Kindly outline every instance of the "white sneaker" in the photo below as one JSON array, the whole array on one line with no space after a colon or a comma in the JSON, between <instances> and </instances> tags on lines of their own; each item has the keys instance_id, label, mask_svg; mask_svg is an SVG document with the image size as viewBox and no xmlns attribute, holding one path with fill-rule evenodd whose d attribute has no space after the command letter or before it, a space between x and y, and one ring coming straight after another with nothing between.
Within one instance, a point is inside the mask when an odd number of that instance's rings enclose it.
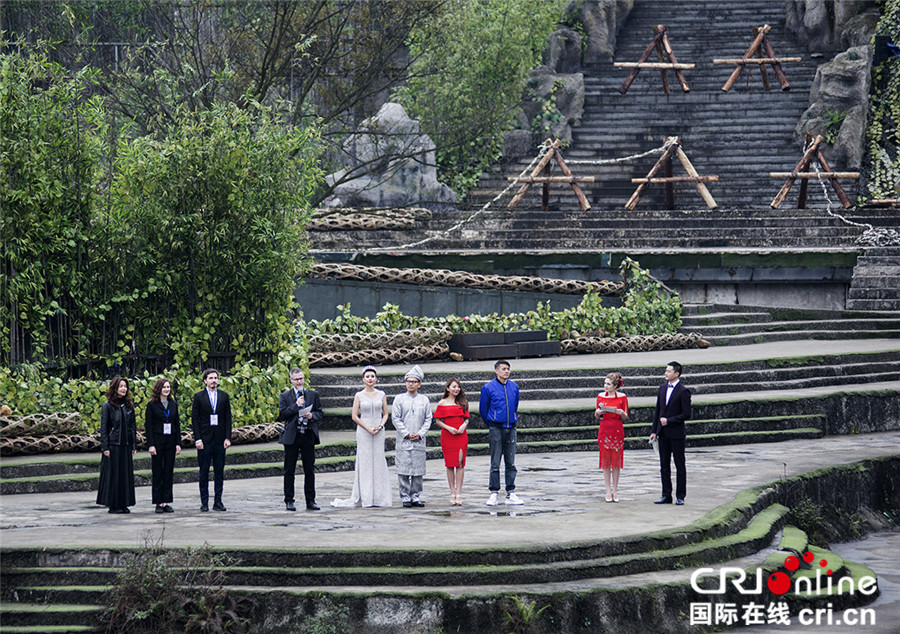
<instances>
[{"instance_id":1,"label":"white sneaker","mask_svg":"<svg viewBox=\"0 0 900 634\"><path fill-rule=\"evenodd\" d=\"M506 505L523 505L524 501L519 498L514 491L510 491L512 492L507 493L506 500Z\"/></svg>"},{"instance_id":2,"label":"white sneaker","mask_svg":"<svg viewBox=\"0 0 900 634\"><path fill-rule=\"evenodd\" d=\"M492 492L490 496L486 502L486 505L491 506L496 506L498 503L498 493L496 492Z\"/></svg>"}]
</instances>

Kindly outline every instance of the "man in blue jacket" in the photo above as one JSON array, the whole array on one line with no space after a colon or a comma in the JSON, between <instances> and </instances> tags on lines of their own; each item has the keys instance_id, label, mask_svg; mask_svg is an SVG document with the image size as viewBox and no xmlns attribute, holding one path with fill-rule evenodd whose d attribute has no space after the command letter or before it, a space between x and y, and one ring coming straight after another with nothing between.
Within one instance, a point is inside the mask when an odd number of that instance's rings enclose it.
<instances>
[{"instance_id":1,"label":"man in blue jacket","mask_svg":"<svg viewBox=\"0 0 900 634\"><path fill-rule=\"evenodd\" d=\"M480 396L479 413L488 428L491 463L489 481L490 496L486 503L489 507L497 505L500 486L500 462L502 456L505 466L506 505L520 505L525 503L515 494L515 479L517 471L515 466L517 410L519 402L519 388L510 378L510 363L501 359L494 364L495 378L483 386Z\"/></svg>"}]
</instances>

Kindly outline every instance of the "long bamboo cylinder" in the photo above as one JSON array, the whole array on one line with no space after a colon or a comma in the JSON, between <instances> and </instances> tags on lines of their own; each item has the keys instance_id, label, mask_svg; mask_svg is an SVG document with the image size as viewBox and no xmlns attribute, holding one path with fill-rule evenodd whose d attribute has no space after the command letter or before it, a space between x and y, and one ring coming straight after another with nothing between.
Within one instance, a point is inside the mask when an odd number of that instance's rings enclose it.
<instances>
[{"instance_id":1,"label":"long bamboo cylinder","mask_svg":"<svg viewBox=\"0 0 900 634\"><path fill-rule=\"evenodd\" d=\"M665 183L686 182L696 183L703 182L718 182L720 178L716 175L711 176L679 176L665 177L643 178L632 178L631 182L636 184L641 183L661 184Z\"/></svg>"},{"instance_id":2,"label":"long bamboo cylinder","mask_svg":"<svg viewBox=\"0 0 900 634\"><path fill-rule=\"evenodd\" d=\"M860 172L823 172L770 172L768 177L778 179L791 178L810 179L819 177L828 179L841 178L855 179L860 177Z\"/></svg>"},{"instance_id":3,"label":"long bamboo cylinder","mask_svg":"<svg viewBox=\"0 0 900 634\"><path fill-rule=\"evenodd\" d=\"M595 176L590 176L580 177L579 176L552 176L548 177L540 176L536 177L526 176L520 178L516 177L507 177L507 182L538 183L595 183Z\"/></svg>"},{"instance_id":4,"label":"long bamboo cylinder","mask_svg":"<svg viewBox=\"0 0 900 634\"><path fill-rule=\"evenodd\" d=\"M692 63L681 63L659 62L618 62L614 63L614 67L630 68L643 68L666 69L673 69L677 70L694 69L696 65Z\"/></svg>"},{"instance_id":5,"label":"long bamboo cylinder","mask_svg":"<svg viewBox=\"0 0 900 634\"><path fill-rule=\"evenodd\" d=\"M705 202L710 209L716 209L718 206L716 202L709 191L702 182L697 181L695 184L698 191ZM676 150L676 155L688 173L693 177L699 177L698 173L680 146L678 146Z\"/></svg>"},{"instance_id":6,"label":"long bamboo cylinder","mask_svg":"<svg viewBox=\"0 0 900 634\"><path fill-rule=\"evenodd\" d=\"M792 62L798 62L802 61L802 57L793 57L779 58L764 57L760 58L718 58L713 60L714 65L748 64L766 64Z\"/></svg>"}]
</instances>

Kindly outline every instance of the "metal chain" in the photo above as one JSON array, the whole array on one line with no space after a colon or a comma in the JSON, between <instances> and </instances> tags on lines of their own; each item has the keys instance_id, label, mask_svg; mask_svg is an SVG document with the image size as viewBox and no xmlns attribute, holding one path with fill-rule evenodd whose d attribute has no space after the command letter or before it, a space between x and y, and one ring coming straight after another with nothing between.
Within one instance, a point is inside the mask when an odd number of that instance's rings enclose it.
<instances>
[{"instance_id":1,"label":"metal chain","mask_svg":"<svg viewBox=\"0 0 900 634\"><path fill-rule=\"evenodd\" d=\"M824 179L821 174L819 161L814 159L812 163L827 203L826 212L827 214L840 220L849 225L859 227L865 227L866 229L857 239L856 244L863 246L900 246L900 232L892 229L876 228L872 225L868 223L860 223L850 220L842 215L832 211L833 202L830 197Z\"/></svg>"},{"instance_id":2,"label":"metal chain","mask_svg":"<svg viewBox=\"0 0 900 634\"><path fill-rule=\"evenodd\" d=\"M604 165L630 161L655 154L662 154L669 147L675 143L673 140L667 140L663 146L649 150L645 152L624 157L612 159L582 160L566 160L566 163L570 165L574 164L595 165Z\"/></svg>"},{"instance_id":3,"label":"metal chain","mask_svg":"<svg viewBox=\"0 0 900 634\"><path fill-rule=\"evenodd\" d=\"M532 160L509 185L486 203L482 207L448 229L444 233L448 233L458 230L479 216L487 212L489 207L499 200L515 187L552 148L552 144L545 141L538 146L538 153ZM567 164L593 164L598 165L630 161L650 155L662 153L675 142L667 139L663 146L642 153L620 158L594 161L566 161ZM412 243L388 247L377 247L368 249L364 252L375 252L401 250L416 247L429 242L438 238L440 236L431 236Z\"/></svg>"}]
</instances>

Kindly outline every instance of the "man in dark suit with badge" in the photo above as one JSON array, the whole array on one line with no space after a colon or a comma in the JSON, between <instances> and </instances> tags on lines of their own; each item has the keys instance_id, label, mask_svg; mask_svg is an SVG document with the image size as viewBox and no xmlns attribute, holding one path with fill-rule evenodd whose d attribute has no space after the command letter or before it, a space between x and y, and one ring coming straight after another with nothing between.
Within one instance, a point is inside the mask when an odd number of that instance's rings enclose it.
<instances>
[{"instance_id":1,"label":"man in dark suit with badge","mask_svg":"<svg viewBox=\"0 0 900 634\"><path fill-rule=\"evenodd\" d=\"M662 496L655 504L672 504L671 462L674 457L676 472L675 505L683 505L686 493L685 446L686 434L685 421L691 419L691 391L680 382L682 367L680 363L673 361L667 365L664 375L666 382L659 389L650 437L650 441L658 440Z\"/></svg>"},{"instance_id":2,"label":"man in dark suit with badge","mask_svg":"<svg viewBox=\"0 0 900 634\"><path fill-rule=\"evenodd\" d=\"M231 446L232 424L232 416L228 394L218 389L219 376L217 370L210 368L204 371L202 376L205 387L194 395L192 404L191 419L199 468L199 484L202 512L207 512L209 493L208 488L209 470L211 463L214 471L214 500L213 511L226 511L222 501L226 449Z\"/></svg>"},{"instance_id":3,"label":"man in dark suit with badge","mask_svg":"<svg viewBox=\"0 0 900 634\"><path fill-rule=\"evenodd\" d=\"M285 423L279 443L284 445L284 499L287 511L295 511L294 498L295 473L298 455L301 459L304 473L304 491L307 510L320 510L316 503L314 466L315 462L315 445L320 443L318 425L323 416L319 396L316 391L304 388L305 378L303 371L295 367L289 372L292 388L280 394L278 420ZM299 414L308 407L309 411Z\"/></svg>"}]
</instances>

